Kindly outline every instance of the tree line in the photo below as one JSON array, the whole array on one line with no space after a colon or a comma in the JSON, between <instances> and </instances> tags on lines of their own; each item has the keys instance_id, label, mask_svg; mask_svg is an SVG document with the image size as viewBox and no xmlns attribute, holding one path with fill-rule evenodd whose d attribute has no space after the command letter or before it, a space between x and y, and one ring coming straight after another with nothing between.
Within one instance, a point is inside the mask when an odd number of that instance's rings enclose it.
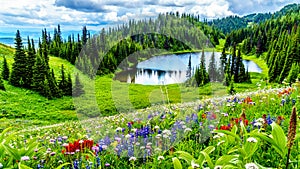
<instances>
[{"instance_id":1,"label":"tree line","mask_svg":"<svg viewBox=\"0 0 300 169\"><path fill-rule=\"evenodd\" d=\"M291 13L276 19L270 19L263 23L256 25L250 28L241 29L236 31L231 32L226 38L225 47L229 48L231 46L235 43L240 43L242 51L246 54L255 54L259 57L262 57L266 62L269 68L269 81L281 83L286 79L290 83L294 82L297 78L290 78L296 76L289 76L289 74L294 74L299 66L300 58L299 47L300 49L300 29L299 25L300 17L299 11L297 12ZM299 70L297 74L300 74Z\"/></svg>"},{"instance_id":2,"label":"tree line","mask_svg":"<svg viewBox=\"0 0 300 169\"><path fill-rule=\"evenodd\" d=\"M84 93L83 87L79 79L79 74L76 75L75 84L74 88L72 90L72 83L71 74L66 75L64 65L61 65L61 76L58 82L53 69L50 69L49 62L50 37L45 28L42 32L42 40L39 40L39 47L36 51L34 44L34 41L28 37L28 44L26 49L24 48L21 35L19 30L17 30L15 41L15 46L14 61L10 72L7 61L4 56L2 69L1 78L8 81L11 85L24 88L33 90L50 99L55 98L59 98L63 96L73 96L78 96ZM0 80L0 88L5 89L4 85L2 80Z\"/></svg>"}]
</instances>

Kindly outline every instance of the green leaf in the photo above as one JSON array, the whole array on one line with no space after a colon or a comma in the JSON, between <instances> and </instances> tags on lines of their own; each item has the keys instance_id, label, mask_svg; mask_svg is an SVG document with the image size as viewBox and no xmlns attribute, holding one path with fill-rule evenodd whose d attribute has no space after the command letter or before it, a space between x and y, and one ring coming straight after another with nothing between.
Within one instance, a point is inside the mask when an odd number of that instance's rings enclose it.
<instances>
[{"instance_id":1,"label":"green leaf","mask_svg":"<svg viewBox=\"0 0 300 169\"><path fill-rule=\"evenodd\" d=\"M283 130L277 123L274 122L271 124L272 128L272 136L274 141L278 147L282 152L282 156L285 156L286 153L287 139Z\"/></svg>"},{"instance_id":2,"label":"green leaf","mask_svg":"<svg viewBox=\"0 0 300 169\"><path fill-rule=\"evenodd\" d=\"M251 136L256 137L267 142L272 145L272 146L278 154L280 154L284 159L284 155L281 148L276 144L274 140L264 133L252 133Z\"/></svg>"},{"instance_id":3,"label":"green leaf","mask_svg":"<svg viewBox=\"0 0 300 169\"><path fill-rule=\"evenodd\" d=\"M65 166L71 164L69 163L66 163L62 164L55 169L60 169Z\"/></svg>"},{"instance_id":4,"label":"green leaf","mask_svg":"<svg viewBox=\"0 0 300 169\"><path fill-rule=\"evenodd\" d=\"M196 161L196 163L200 165L201 167L203 165L205 158L206 157L202 154L201 153ZM204 153L209 154L215 150L215 147L214 146L210 146L205 149L200 152L206 152Z\"/></svg>"},{"instance_id":5,"label":"green leaf","mask_svg":"<svg viewBox=\"0 0 300 169\"><path fill-rule=\"evenodd\" d=\"M217 130L214 132L221 133L222 133L233 137L238 140L240 140L240 137L236 134L234 134L236 133L232 131L232 132L225 130Z\"/></svg>"},{"instance_id":6,"label":"green leaf","mask_svg":"<svg viewBox=\"0 0 300 169\"><path fill-rule=\"evenodd\" d=\"M238 160L238 157L240 156L236 155L225 155L221 156L216 162L215 165L222 165L220 166L229 165L231 163L232 163L233 160Z\"/></svg>"},{"instance_id":7,"label":"green leaf","mask_svg":"<svg viewBox=\"0 0 300 169\"><path fill-rule=\"evenodd\" d=\"M192 155L186 152L182 151L177 151L174 153L179 154L179 159L182 159L185 160L189 165L191 162L194 158Z\"/></svg>"},{"instance_id":8,"label":"green leaf","mask_svg":"<svg viewBox=\"0 0 300 169\"><path fill-rule=\"evenodd\" d=\"M20 163L19 163L18 167L20 168L18 169L32 169L32 168Z\"/></svg>"},{"instance_id":9,"label":"green leaf","mask_svg":"<svg viewBox=\"0 0 300 169\"><path fill-rule=\"evenodd\" d=\"M243 148L246 153L244 157L245 157L245 159L251 158L258 148L258 142L250 142L246 141L246 142L243 147Z\"/></svg>"},{"instance_id":10,"label":"green leaf","mask_svg":"<svg viewBox=\"0 0 300 169\"><path fill-rule=\"evenodd\" d=\"M294 143L295 141L296 143L299 139L300 141L300 134L298 134L300 133L296 134Z\"/></svg>"},{"instance_id":11,"label":"green leaf","mask_svg":"<svg viewBox=\"0 0 300 169\"><path fill-rule=\"evenodd\" d=\"M209 168L214 168L214 164L213 164L211 159L208 154L204 151L199 152L204 156Z\"/></svg>"},{"instance_id":12,"label":"green leaf","mask_svg":"<svg viewBox=\"0 0 300 169\"><path fill-rule=\"evenodd\" d=\"M177 157L173 157L175 158L172 158L174 169L182 169L182 167L181 163Z\"/></svg>"}]
</instances>

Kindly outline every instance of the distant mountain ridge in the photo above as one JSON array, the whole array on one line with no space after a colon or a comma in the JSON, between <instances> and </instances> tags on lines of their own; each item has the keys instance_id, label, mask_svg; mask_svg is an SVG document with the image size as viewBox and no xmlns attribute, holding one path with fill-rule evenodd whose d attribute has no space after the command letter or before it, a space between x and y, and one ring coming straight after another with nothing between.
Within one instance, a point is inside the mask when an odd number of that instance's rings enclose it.
<instances>
[{"instance_id":1,"label":"distant mountain ridge","mask_svg":"<svg viewBox=\"0 0 300 169\"><path fill-rule=\"evenodd\" d=\"M280 10L276 12L272 13L255 13L247 15L242 17L238 16L231 16L219 19L215 19L207 23L211 26L214 26L225 34L227 34L233 31L238 29L245 28L249 25L255 23L260 23L272 18L277 18L284 15L291 13L300 12L300 4L299 4L293 3L295 4L291 4L287 5Z\"/></svg>"}]
</instances>

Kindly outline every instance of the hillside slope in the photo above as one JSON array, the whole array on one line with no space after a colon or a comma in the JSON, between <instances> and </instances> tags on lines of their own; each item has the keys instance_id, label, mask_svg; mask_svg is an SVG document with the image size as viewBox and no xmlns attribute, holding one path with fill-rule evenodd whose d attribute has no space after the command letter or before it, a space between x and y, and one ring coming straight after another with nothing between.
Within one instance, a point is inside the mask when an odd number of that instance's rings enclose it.
<instances>
[{"instance_id":1,"label":"hillside slope","mask_svg":"<svg viewBox=\"0 0 300 169\"><path fill-rule=\"evenodd\" d=\"M68 120L73 120L77 118L73 107L73 102L71 97L64 97L60 99L49 100L35 92L30 90L19 88L9 85L7 81L4 82L7 91L0 91L0 119L3 118L12 119L19 118L29 120L33 120L35 124L46 123L51 123ZM5 45L0 44L0 71L2 71L3 60L3 56L5 56L11 68L13 61L14 49ZM50 57L50 65L55 71L56 75L60 75L60 70L61 64L65 64L64 65L67 71L71 71L74 67L65 60L55 57Z\"/></svg>"}]
</instances>

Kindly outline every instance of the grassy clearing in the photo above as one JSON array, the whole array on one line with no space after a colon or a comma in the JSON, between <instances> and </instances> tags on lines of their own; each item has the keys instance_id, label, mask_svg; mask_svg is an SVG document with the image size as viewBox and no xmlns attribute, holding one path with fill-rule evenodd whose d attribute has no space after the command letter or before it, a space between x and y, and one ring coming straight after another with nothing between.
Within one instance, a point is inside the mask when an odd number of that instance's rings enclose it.
<instances>
[{"instance_id":1,"label":"grassy clearing","mask_svg":"<svg viewBox=\"0 0 300 169\"><path fill-rule=\"evenodd\" d=\"M105 75L107 76L97 77L94 81L85 76L81 76L81 80L85 87L85 90L88 91L87 98L84 97L73 100L72 97L65 97L58 99L49 100L32 91L14 87L5 82L6 92L0 91L0 118L11 119L10 122L16 121L12 119L29 120L31 124L46 124L55 123L67 120L77 120L77 115L74 106L77 107L79 112L83 110L87 107L92 106L93 111L87 113L92 114L95 109L100 109L102 115L109 115L116 114L119 112L132 111L138 109L142 109L153 105L175 103L192 102L203 98L226 95L227 88L221 84L215 83L198 88L185 86L181 84L177 84L162 86L155 86L123 83L112 80L114 75ZM261 88L269 84L260 81L265 77L266 67L260 66L264 64L256 62L263 70L263 74L251 73L252 80L253 84L236 84L234 85L237 92L253 90L257 89L257 83L261 83ZM60 78L61 65L63 64L67 73L73 74L79 72L68 61L55 57L50 57L50 67L53 68L57 79ZM11 66L13 62L14 49L0 44L0 65L2 65L3 57L1 56L6 56L9 65ZM259 61L255 56L243 57L247 59Z\"/></svg>"}]
</instances>

